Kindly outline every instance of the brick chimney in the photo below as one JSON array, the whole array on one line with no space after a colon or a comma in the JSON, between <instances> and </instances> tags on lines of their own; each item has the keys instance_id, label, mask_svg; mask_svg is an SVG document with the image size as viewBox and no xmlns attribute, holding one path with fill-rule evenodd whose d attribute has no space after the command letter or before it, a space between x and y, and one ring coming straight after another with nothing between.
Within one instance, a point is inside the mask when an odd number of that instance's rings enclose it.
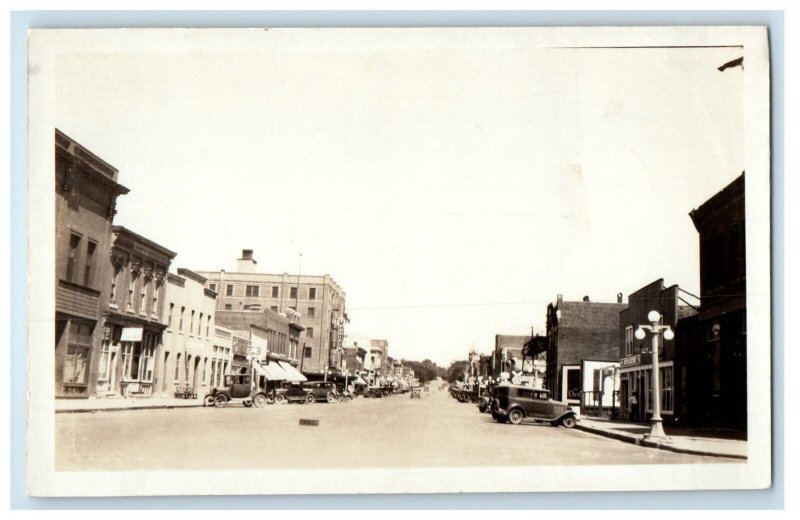
<instances>
[{"instance_id":1,"label":"brick chimney","mask_svg":"<svg viewBox=\"0 0 800 520\"><path fill-rule=\"evenodd\" d=\"M253 249L243 249L241 258L237 260L237 272L244 273L255 273L256 271L257 261L253 259Z\"/></svg>"}]
</instances>

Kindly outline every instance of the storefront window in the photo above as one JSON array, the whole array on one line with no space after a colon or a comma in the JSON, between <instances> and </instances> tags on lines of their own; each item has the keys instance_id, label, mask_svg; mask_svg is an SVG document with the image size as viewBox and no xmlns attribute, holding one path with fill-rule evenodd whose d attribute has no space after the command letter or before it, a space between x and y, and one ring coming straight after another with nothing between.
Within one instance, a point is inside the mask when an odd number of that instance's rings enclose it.
<instances>
[{"instance_id":1,"label":"storefront window","mask_svg":"<svg viewBox=\"0 0 800 520\"><path fill-rule=\"evenodd\" d=\"M86 384L87 377L89 353L91 345L91 337L93 328L92 324L76 322L74 320L70 325L69 341L64 362L63 380L65 383Z\"/></svg>"},{"instance_id":2,"label":"storefront window","mask_svg":"<svg viewBox=\"0 0 800 520\"><path fill-rule=\"evenodd\" d=\"M660 373L662 388L662 411L667 412L672 412L674 404L674 392L673 371L673 367L665 367L660 369Z\"/></svg>"},{"instance_id":3,"label":"storefront window","mask_svg":"<svg viewBox=\"0 0 800 520\"><path fill-rule=\"evenodd\" d=\"M101 380L106 380L108 377L108 369L110 350L110 341L103 341L101 345L101 350L100 354L99 367L98 378Z\"/></svg>"}]
</instances>

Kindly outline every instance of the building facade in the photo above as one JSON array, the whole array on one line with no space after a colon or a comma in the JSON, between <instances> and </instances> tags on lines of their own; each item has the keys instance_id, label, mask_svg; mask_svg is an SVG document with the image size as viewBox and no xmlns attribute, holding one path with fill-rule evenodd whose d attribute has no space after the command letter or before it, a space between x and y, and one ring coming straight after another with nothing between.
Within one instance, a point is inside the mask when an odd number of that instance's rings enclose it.
<instances>
[{"instance_id":1,"label":"building facade","mask_svg":"<svg viewBox=\"0 0 800 520\"><path fill-rule=\"evenodd\" d=\"M531 338L531 336L515 335L496 335L494 349L492 355L492 376L495 380L499 380L503 374L511 374L517 372L530 372L532 369L530 358L526 363L523 358L523 350L524 346Z\"/></svg>"},{"instance_id":2,"label":"building facade","mask_svg":"<svg viewBox=\"0 0 800 520\"><path fill-rule=\"evenodd\" d=\"M271 274L257 272L257 262L253 257L253 250L243 250L241 259L237 259L237 272L215 271L198 271L209 280L205 286L218 293L217 311L261 311L270 310L276 314L286 314L289 310L299 312L299 325L303 327L302 341L305 345L301 353L304 370L311 373L321 373L330 368L340 369L345 326L347 320L345 294L341 287L328 275L316 276L309 275Z\"/></svg>"},{"instance_id":3,"label":"building facade","mask_svg":"<svg viewBox=\"0 0 800 520\"><path fill-rule=\"evenodd\" d=\"M745 200L745 176L744 172L725 188L689 214L699 234L700 262L700 304L699 322L703 337L699 362L705 375L700 399L704 417L700 418L705 425L742 430L747 430L747 342Z\"/></svg>"},{"instance_id":4,"label":"building facade","mask_svg":"<svg viewBox=\"0 0 800 520\"><path fill-rule=\"evenodd\" d=\"M665 424L678 421L685 422L692 397L687 390L689 386L688 361L687 356L691 356L694 349L691 317L698 313L692 306L681 304L681 292L677 285L665 287L663 279L659 279L628 295L628 306L619 313L618 345L619 351L619 399L620 416L628 421L634 418L645 420L653 414L652 373L652 339L649 335L643 340L638 340L634 334L639 326L649 324L648 313L655 309L661 316L661 324L670 326L675 333L673 341L664 341L663 336L659 336L659 371L661 411ZM636 410L632 410L631 397L635 393L637 397Z\"/></svg>"},{"instance_id":5,"label":"building facade","mask_svg":"<svg viewBox=\"0 0 800 520\"><path fill-rule=\"evenodd\" d=\"M213 348L213 354L211 364L211 375L210 388L221 387L224 381L224 376L231 373L231 365L233 354L233 330L215 323L214 327Z\"/></svg>"},{"instance_id":6,"label":"building facade","mask_svg":"<svg viewBox=\"0 0 800 520\"><path fill-rule=\"evenodd\" d=\"M581 362L585 360L615 362L619 361L618 333L619 325L619 314L625 307L618 294L618 303L591 302L587 296L581 301L564 301L562 295L558 295L556 303L547 306L547 343L545 387L549 389L554 398L579 405L582 388Z\"/></svg>"},{"instance_id":7,"label":"building facade","mask_svg":"<svg viewBox=\"0 0 800 520\"><path fill-rule=\"evenodd\" d=\"M103 338L103 310L108 306L109 288L105 281L112 268L110 257L113 221L117 197L130 191L118 182L118 170L99 158L56 128L55 133L55 254L56 259L55 318L55 397L91 397L96 395L98 369L100 362L98 348Z\"/></svg>"},{"instance_id":8,"label":"building facade","mask_svg":"<svg viewBox=\"0 0 800 520\"><path fill-rule=\"evenodd\" d=\"M216 294L205 287L206 282L205 278L187 269L179 268L176 275L171 273L167 275L163 323L167 324L163 336L163 346L157 354L157 368L158 374L156 391L163 396L171 396L181 389L189 390L201 396L209 391L212 385L212 365L216 360L214 344L216 335L214 316L216 309Z\"/></svg>"},{"instance_id":9,"label":"building facade","mask_svg":"<svg viewBox=\"0 0 800 520\"><path fill-rule=\"evenodd\" d=\"M163 320L167 273L175 253L121 226L114 226L112 230L113 242L111 253L112 268L105 282L110 289L108 304L104 314L103 338L100 344L97 384L97 394L149 397L158 386L157 354L163 350L163 335L166 325Z\"/></svg>"},{"instance_id":10,"label":"building facade","mask_svg":"<svg viewBox=\"0 0 800 520\"><path fill-rule=\"evenodd\" d=\"M305 372L304 359L301 357L305 340L302 336L303 328L300 324L300 316L290 310L288 315L283 315L268 309L261 311L217 311L217 322L233 331L236 337L249 340L247 346L259 350L256 358L261 359L285 362ZM247 357L247 353L235 348L238 356ZM241 368L243 360L239 359L237 365Z\"/></svg>"}]
</instances>

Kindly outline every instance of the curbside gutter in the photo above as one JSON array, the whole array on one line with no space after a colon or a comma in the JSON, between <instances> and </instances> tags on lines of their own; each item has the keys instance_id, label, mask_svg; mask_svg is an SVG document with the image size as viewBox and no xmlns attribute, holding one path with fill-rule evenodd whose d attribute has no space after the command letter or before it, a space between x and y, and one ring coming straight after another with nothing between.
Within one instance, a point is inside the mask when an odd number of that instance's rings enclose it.
<instances>
[{"instance_id":1,"label":"curbside gutter","mask_svg":"<svg viewBox=\"0 0 800 520\"><path fill-rule=\"evenodd\" d=\"M685 454L727 458L731 458L739 460L748 460L747 455L742 455L685 448L678 447L672 444L649 440L640 436L614 432L598 428L583 426L579 423L574 427L582 431L645 447L665 450Z\"/></svg>"}]
</instances>

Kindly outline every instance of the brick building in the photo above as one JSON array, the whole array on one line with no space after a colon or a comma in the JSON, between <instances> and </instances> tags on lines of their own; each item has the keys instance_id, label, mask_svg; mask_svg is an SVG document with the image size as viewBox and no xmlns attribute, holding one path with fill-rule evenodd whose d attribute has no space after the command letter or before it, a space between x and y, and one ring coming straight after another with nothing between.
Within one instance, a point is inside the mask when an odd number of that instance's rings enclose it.
<instances>
[{"instance_id":1,"label":"brick building","mask_svg":"<svg viewBox=\"0 0 800 520\"><path fill-rule=\"evenodd\" d=\"M55 397L90 397L96 394L98 366L100 362L96 348L103 338L102 313L108 304L109 286L104 282L112 268L109 260L112 240L112 224L118 196L130 192L127 188L118 183L118 170L93 154L56 128L55 133L55 271L56 275L55 300Z\"/></svg>"},{"instance_id":2,"label":"brick building","mask_svg":"<svg viewBox=\"0 0 800 520\"><path fill-rule=\"evenodd\" d=\"M524 335L496 335L494 350L492 356L492 364L493 368L492 375L493 379L499 379L501 373L506 372L531 370L531 365L527 365L523 366L523 348L526 342L530 340L532 336Z\"/></svg>"},{"instance_id":3,"label":"brick building","mask_svg":"<svg viewBox=\"0 0 800 520\"><path fill-rule=\"evenodd\" d=\"M299 324L304 329L302 341L306 344L301 354L304 371L320 373L329 368L340 368L345 324L347 320L345 294L341 287L327 274L322 276L310 275L271 274L257 272L257 262L253 257L253 250L242 251L242 258L238 259L236 272L216 271L197 271L208 279L206 287L218 293L217 311L261 311L270 310L276 314L285 314L291 310L300 313Z\"/></svg>"},{"instance_id":4,"label":"brick building","mask_svg":"<svg viewBox=\"0 0 800 520\"><path fill-rule=\"evenodd\" d=\"M744 172L725 188L689 214L699 234L701 303L699 317L702 340L698 362L704 375L698 397L703 416L697 418L703 425L747 430L747 326L746 303L745 194L745 177Z\"/></svg>"},{"instance_id":5,"label":"brick building","mask_svg":"<svg viewBox=\"0 0 800 520\"><path fill-rule=\"evenodd\" d=\"M216 333L213 315L216 309L216 293L205 287L206 282L205 278L187 269L179 268L177 274L167 274L164 315L166 326L163 336L163 347L157 355L157 365L156 391L165 396L171 396L180 388L191 388L193 392L203 396L212 387L212 365L216 363L214 343Z\"/></svg>"},{"instance_id":6,"label":"brick building","mask_svg":"<svg viewBox=\"0 0 800 520\"><path fill-rule=\"evenodd\" d=\"M653 406L652 383L652 340L649 335L643 340L636 339L634 334L639 325L648 324L648 313L654 309L661 314L661 324L670 326L675 333L673 341L659 340L659 374L661 390L661 411L665 424L676 421L685 422L694 393L689 392L692 363L688 362L695 345L694 334L697 310L680 302L686 300L677 284L665 288L663 279L659 279L630 294L627 308L619 312L618 346L619 350L620 400L621 418L631 420L629 400L634 391L639 397L635 417L645 420L652 415Z\"/></svg>"},{"instance_id":7,"label":"brick building","mask_svg":"<svg viewBox=\"0 0 800 520\"><path fill-rule=\"evenodd\" d=\"M342 368L352 374L360 374L364 367L364 360L367 353L366 349L361 347L357 345L343 347L345 348L342 357Z\"/></svg>"},{"instance_id":8,"label":"brick building","mask_svg":"<svg viewBox=\"0 0 800 520\"><path fill-rule=\"evenodd\" d=\"M256 357L261 360L278 362L281 366L290 365L299 371L305 371L304 361L301 355L303 349L302 326L299 322L300 318L297 314L290 311L288 315L280 314L269 309L261 311L217 311L217 323L230 329L241 338L249 339L249 347L259 348L260 352ZM237 352L237 355L247 357L247 353ZM243 366L239 359L239 367Z\"/></svg>"},{"instance_id":9,"label":"brick building","mask_svg":"<svg viewBox=\"0 0 800 520\"><path fill-rule=\"evenodd\" d=\"M112 226L113 242L111 253L111 266L105 283L110 289L108 304L104 314L104 333L100 348L97 381L97 393L149 397L157 386L157 354L162 351L163 332L166 328L163 309L166 287L167 271L176 253L121 226Z\"/></svg>"},{"instance_id":10,"label":"brick building","mask_svg":"<svg viewBox=\"0 0 800 520\"><path fill-rule=\"evenodd\" d=\"M547 338L546 369L545 387L549 389L554 398L577 404L579 404L582 386L581 362L585 360L619 362L618 330L619 326L619 314L625 307L619 294L617 303L607 303L591 302L587 296L581 301L564 301L562 295L558 295L556 303L549 304L547 308L546 334Z\"/></svg>"}]
</instances>

